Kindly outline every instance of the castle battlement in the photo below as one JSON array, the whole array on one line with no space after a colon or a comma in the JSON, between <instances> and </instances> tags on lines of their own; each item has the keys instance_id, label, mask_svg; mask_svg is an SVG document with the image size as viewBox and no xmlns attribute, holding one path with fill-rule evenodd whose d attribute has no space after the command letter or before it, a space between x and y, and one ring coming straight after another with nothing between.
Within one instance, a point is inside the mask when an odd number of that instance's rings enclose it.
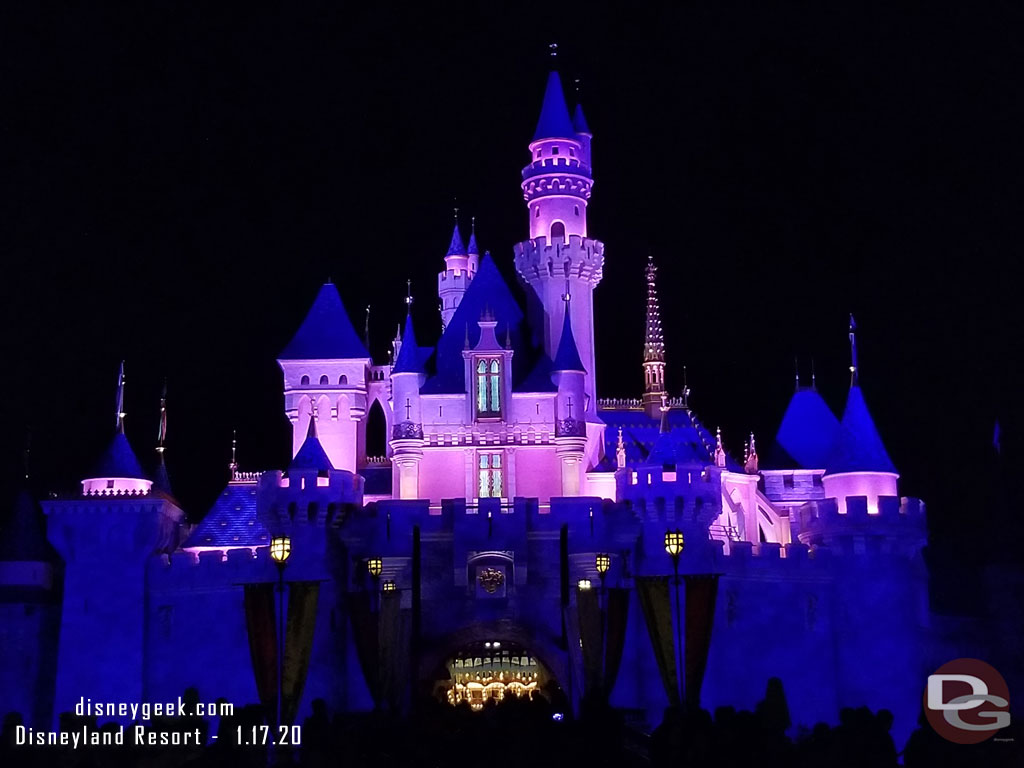
<instances>
[{"instance_id":1,"label":"castle battlement","mask_svg":"<svg viewBox=\"0 0 1024 768\"><path fill-rule=\"evenodd\" d=\"M586 280L595 286L603 278L604 244L597 240L576 235L570 235L567 242L550 242L548 238L540 237L518 243L513 247L517 271L522 278L527 281L549 278L578 278Z\"/></svg>"},{"instance_id":2,"label":"castle battlement","mask_svg":"<svg viewBox=\"0 0 1024 768\"><path fill-rule=\"evenodd\" d=\"M877 512L869 512L868 497L864 496L845 496L846 513L841 511L839 500L834 498L810 501L796 509L800 522L799 541L812 546L826 545L844 553L861 554L873 548L890 552L899 550L911 553L916 552L926 542L925 505L921 500L907 497L883 496L878 497ZM870 540L877 545L879 539L889 540L887 545L870 547L865 543Z\"/></svg>"}]
</instances>

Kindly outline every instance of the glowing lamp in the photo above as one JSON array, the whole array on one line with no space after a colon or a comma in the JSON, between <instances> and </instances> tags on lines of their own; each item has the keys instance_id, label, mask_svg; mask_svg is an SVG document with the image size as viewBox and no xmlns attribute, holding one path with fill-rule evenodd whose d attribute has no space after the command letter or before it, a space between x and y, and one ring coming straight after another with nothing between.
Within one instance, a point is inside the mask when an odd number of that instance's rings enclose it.
<instances>
[{"instance_id":1,"label":"glowing lamp","mask_svg":"<svg viewBox=\"0 0 1024 768\"><path fill-rule=\"evenodd\" d=\"M684 549L684 538L681 531L677 529L672 531L667 531L664 538L665 551L674 559L678 558Z\"/></svg>"},{"instance_id":2,"label":"glowing lamp","mask_svg":"<svg viewBox=\"0 0 1024 768\"><path fill-rule=\"evenodd\" d=\"M391 580L385 580L382 584L382 592L395 592L397 588L395 581Z\"/></svg>"},{"instance_id":3,"label":"glowing lamp","mask_svg":"<svg viewBox=\"0 0 1024 768\"><path fill-rule=\"evenodd\" d=\"M376 578L381 575L383 567L383 560L379 557L374 557L367 560L367 570L372 577Z\"/></svg>"},{"instance_id":4,"label":"glowing lamp","mask_svg":"<svg viewBox=\"0 0 1024 768\"><path fill-rule=\"evenodd\" d=\"M590 579L583 578L578 581L577 585L579 590L588 590L592 588L592 584Z\"/></svg>"},{"instance_id":5,"label":"glowing lamp","mask_svg":"<svg viewBox=\"0 0 1024 768\"><path fill-rule=\"evenodd\" d=\"M272 538L270 545L270 557L280 566L284 566L291 553L291 544L290 537L286 536L277 536Z\"/></svg>"},{"instance_id":6,"label":"glowing lamp","mask_svg":"<svg viewBox=\"0 0 1024 768\"><path fill-rule=\"evenodd\" d=\"M598 573L602 577L607 573L610 568L611 562L611 557L607 554L601 553L596 555L595 560L595 566Z\"/></svg>"}]
</instances>

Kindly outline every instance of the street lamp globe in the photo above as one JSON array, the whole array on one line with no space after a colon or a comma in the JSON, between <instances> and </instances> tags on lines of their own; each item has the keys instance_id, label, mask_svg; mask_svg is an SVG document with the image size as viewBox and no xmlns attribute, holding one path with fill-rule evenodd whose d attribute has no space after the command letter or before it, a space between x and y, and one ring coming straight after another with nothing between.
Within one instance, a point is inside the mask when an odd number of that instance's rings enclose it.
<instances>
[{"instance_id":1,"label":"street lamp globe","mask_svg":"<svg viewBox=\"0 0 1024 768\"><path fill-rule=\"evenodd\" d=\"M270 556L278 565L283 566L289 558L291 553L291 544L290 537L286 536L276 536L271 539L270 546Z\"/></svg>"},{"instance_id":2,"label":"street lamp globe","mask_svg":"<svg viewBox=\"0 0 1024 768\"><path fill-rule=\"evenodd\" d=\"M372 577L376 578L381 575L383 568L383 562L381 557L372 557L367 560L367 570Z\"/></svg>"},{"instance_id":3,"label":"street lamp globe","mask_svg":"<svg viewBox=\"0 0 1024 768\"><path fill-rule=\"evenodd\" d=\"M397 588L395 581L391 580L385 580L382 584L382 592L395 592Z\"/></svg>"},{"instance_id":4,"label":"street lamp globe","mask_svg":"<svg viewBox=\"0 0 1024 768\"><path fill-rule=\"evenodd\" d=\"M579 590L583 591L590 590L592 586L591 579L583 578L578 580L577 586Z\"/></svg>"},{"instance_id":5,"label":"street lamp globe","mask_svg":"<svg viewBox=\"0 0 1024 768\"><path fill-rule=\"evenodd\" d=\"M678 529L667 531L664 538L665 551L674 559L678 558L684 549L684 540L683 533Z\"/></svg>"}]
</instances>

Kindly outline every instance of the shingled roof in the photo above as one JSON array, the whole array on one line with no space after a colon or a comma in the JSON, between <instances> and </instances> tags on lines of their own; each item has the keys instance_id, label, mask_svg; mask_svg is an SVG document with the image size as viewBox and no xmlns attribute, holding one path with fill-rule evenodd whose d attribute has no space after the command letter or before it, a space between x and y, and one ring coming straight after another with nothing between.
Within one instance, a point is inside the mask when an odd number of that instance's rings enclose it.
<instances>
[{"instance_id":1,"label":"shingled roof","mask_svg":"<svg viewBox=\"0 0 1024 768\"><path fill-rule=\"evenodd\" d=\"M284 360L361 359L371 357L363 343L357 334L348 316L337 289L333 283L328 282L322 286L311 308L296 333L278 358Z\"/></svg>"}]
</instances>

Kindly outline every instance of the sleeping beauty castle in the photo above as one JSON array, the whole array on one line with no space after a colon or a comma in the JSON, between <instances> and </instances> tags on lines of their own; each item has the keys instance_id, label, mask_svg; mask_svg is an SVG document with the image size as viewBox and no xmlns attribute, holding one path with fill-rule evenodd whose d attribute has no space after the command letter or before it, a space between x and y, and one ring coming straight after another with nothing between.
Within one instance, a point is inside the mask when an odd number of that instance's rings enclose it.
<instances>
[{"instance_id":1,"label":"sleeping beauty castle","mask_svg":"<svg viewBox=\"0 0 1024 768\"><path fill-rule=\"evenodd\" d=\"M812 385L796 387L774 439L728 438L697 417L688 391L667 393L656 264L647 260L646 338L636 349L637 398L601 399L593 317L606 255L587 218L593 187L591 132L580 105L569 110L557 72L550 73L521 183L529 235L510 254L528 301L521 307L490 256L457 223L446 252L437 251L440 340L407 317L387 362L372 359L342 300L354 300L358 286L324 284L279 360L293 457L287 467L243 473L232 459L230 479L212 508L193 526L175 500L160 450L155 472L144 471L124 432L122 403L111 446L74 495L34 502L22 496L0 548L1 702L36 728L47 728L84 696L98 702L167 701L194 685L204 700L265 704L269 719L302 720L318 697L333 711L404 710L424 695L475 708L506 696L545 696L575 711L588 698L606 701L637 722L658 723L667 705L754 708L772 677L782 680L793 723L835 722L842 706L893 710L897 743L916 725L925 677L944 659L932 637L922 548L927 540L923 502L899 496L898 477L858 384L855 331L851 320L851 377L844 412L837 418Z\"/></svg>"}]
</instances>

